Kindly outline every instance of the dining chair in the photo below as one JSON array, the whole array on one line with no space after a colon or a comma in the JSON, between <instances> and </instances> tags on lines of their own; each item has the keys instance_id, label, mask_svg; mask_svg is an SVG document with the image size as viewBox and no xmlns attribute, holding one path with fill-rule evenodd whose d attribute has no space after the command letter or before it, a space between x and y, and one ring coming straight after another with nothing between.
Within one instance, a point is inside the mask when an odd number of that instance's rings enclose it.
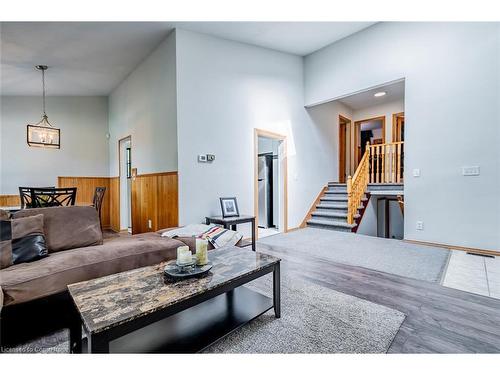
<instances>
[{"instance_id":1,"label":"dining chair","mask_svg":"<svg viewBox=\"0 0 500 375\"><path fill-rule=\"evenodd\" d=\"M106 189L106 187L96 187L93 199L93 207L97 210L99 217L100 221L101 219L101 210L104 197ZM101 224L101 230L102 228L102 222Z\"/></svg>"},{"instance_id":2,"label":"dining chair","mask_svg":"<svg viewBox=\"0 0 500 375\"><path fill-rule=\"evenodd\" d=\"M77 187L70 188L30 188L32 206L37 208L41 207L64 206L71 206L75 205L76 199Z\"/></svg>"},{"instance_id":3,"label":"dining chair","mask_svg":"<svg viewBox=\"0 0 500 375\"><path fill-rule=\"evenodd\" d=\"M20 204L20 208L23 209L32 207L31 190L31 189L35 187L19 187ZM39 187L36 189L54 189L55 187L53 186L51 187Z\"/></svg>"}]
</instances>

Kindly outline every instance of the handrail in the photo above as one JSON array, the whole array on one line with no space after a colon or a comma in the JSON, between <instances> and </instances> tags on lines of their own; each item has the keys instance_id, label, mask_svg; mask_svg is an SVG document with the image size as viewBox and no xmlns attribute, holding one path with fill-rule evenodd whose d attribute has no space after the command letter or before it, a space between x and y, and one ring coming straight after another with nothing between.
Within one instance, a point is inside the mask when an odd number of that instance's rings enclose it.
<instances>
[{"instance_id":1,"label":"handrail","mask_svg":"<svg viewBox=\"0 0 500 375\"><path fill-rule=\"evenodd\" d=\"M368 183L402 183L404 166L403 163L404 141L383 144L371 145L367 142L364 154L353 176L349 176L347 180L348 207L347 222L352 225L356 214L366 190Z\"/></svg>"},{"instance_id":2,"label":"handrail","mask_svg":"<svg viewBox=\"0 0 500 375\"><path fill-rule=\"evenodd\" d=\"M367 143L367 148L363 156L353 177L349 176L347 180L348 209L347 216L347 220L348 224L353 224L356 213L363 197L368 183L369 171L369 153L368 149L369 143Z\"/></svg>"}]
</instances>

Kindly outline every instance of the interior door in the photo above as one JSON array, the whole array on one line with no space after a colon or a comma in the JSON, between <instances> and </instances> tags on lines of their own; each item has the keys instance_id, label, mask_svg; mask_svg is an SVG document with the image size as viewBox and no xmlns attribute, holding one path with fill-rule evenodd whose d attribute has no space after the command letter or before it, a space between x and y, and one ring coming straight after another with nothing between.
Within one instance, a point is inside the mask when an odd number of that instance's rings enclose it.
<instances>
[{"instance_id":1,"label":"interior door","mask_svg":"<svg viewBox=\"0 0 500 375\"><path fill-rule=\"evenodd\" d=\"M339 183L346 183L346 149L346 122L340 122L339 125Z\"/></svg>"}]
</instances>

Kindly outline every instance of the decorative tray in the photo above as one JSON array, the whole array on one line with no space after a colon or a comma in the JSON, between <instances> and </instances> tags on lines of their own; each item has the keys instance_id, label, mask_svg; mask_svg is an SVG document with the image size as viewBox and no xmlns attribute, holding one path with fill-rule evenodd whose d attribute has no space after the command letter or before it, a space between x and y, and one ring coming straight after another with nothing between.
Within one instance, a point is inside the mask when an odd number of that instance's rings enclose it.
<instances>
[{"instance_id":1,"label":"decorative tray","mask_svg":"<svg viewBox=\"0 0 500 375\"><path fill-rule=\"evenodd\" d=\"M213 265L210 261L206 265L200 266L193 265L192 267L179 266L175 263L167 265L164 269L164 276L165 280L170 281L176 281L194 277L202 277L206 275L210 271Z\"/></svg>"}]
</instances>

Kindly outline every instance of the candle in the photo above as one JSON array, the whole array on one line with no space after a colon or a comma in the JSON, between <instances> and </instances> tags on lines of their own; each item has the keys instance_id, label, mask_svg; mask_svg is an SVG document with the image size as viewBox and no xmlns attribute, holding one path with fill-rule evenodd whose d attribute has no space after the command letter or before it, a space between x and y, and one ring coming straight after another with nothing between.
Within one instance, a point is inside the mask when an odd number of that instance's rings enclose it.
<instances>
[{"instance_id":1,"label":"candle","mask_svg":"<svg viewBox=\"0 0 500 375\"><path fill-rule=\"evenodd\" d=\"M196 238L196 253L197 265L206 265L208 262L208 251L207 253L208 247L208 240L200 238Z\"/></svg>"},{"instance_id":2,"label":"candle","mask_svg":"<svg viewBox=\"0 0 500 375\"><path fill-rule=\"evenodd\" d=\"M181 246L177 248L177 263L180 264L186 264L191 263L192 259L192 254L188 246Z\"/></svg>"}]
</instances>

